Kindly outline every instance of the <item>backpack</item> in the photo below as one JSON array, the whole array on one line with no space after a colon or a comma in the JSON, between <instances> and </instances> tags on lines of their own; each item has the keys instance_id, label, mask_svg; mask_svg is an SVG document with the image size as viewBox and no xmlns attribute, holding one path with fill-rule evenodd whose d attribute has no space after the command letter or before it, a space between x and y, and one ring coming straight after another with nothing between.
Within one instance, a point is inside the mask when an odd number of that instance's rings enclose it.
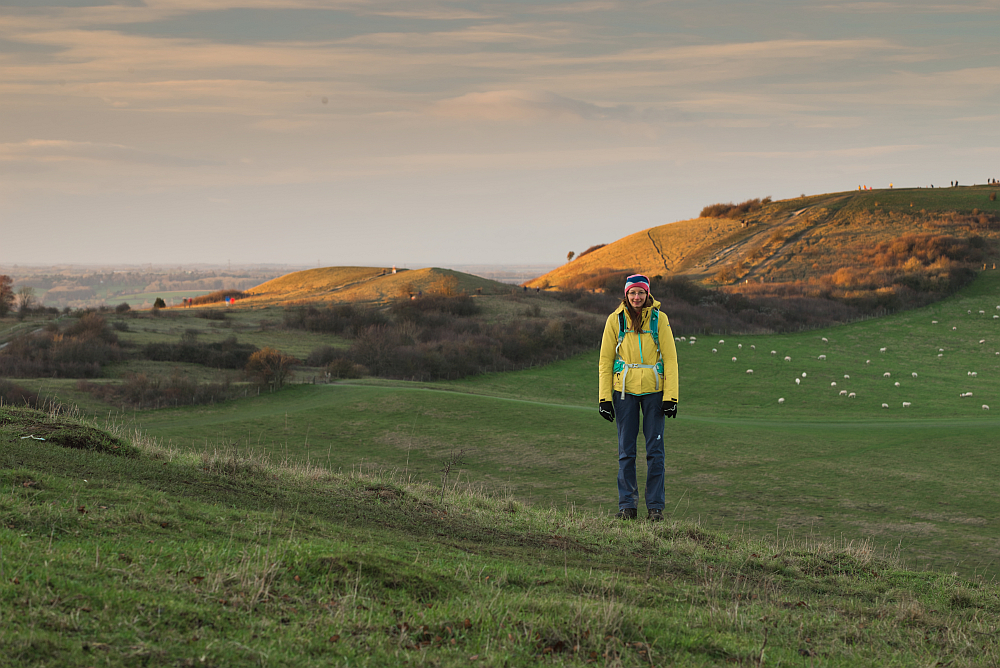
<instances>
[{"instance_id":1,"label":"backpack","mask_svg":"<svg viewBox=\"0 0 1000 668\"><path fill-rule=\"evenodd\" d=\"M622 385L621 398L625 399L625 382L629 369L656 369L655 384L655 390L660 391L660 378L664 372L663 363L658 334L658 318L659 312L658 308L653 308L650 317L650 330L640 330L636 332L638 336L645 333L651 333L657 349L657 360L655 364L627 363L620 357L619 350L626 333L634 330L627 330L625 324L626 317L624 309L618 313L619 328L613 370L615 374L622 373ZM641 354L641 340L640 342L640 356Z\"/></svg>"}]
</instances>

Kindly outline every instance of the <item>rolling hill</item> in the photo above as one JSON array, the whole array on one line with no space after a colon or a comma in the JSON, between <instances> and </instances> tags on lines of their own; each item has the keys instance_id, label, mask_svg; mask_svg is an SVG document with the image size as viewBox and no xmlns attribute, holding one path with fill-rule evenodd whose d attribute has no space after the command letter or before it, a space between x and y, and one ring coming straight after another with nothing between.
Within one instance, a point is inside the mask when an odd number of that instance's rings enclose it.
<instances>
[{"instance_id":1,"label":"rolling hill","mask_svg":"<svg viewBox=\"0 0 1000 668\"><path fill-rule=\"evenodd\" d=\"M306 302L336 303L341 302L385 302L408 294L427 293L459 293L508 294L513 288L509 285L449 269L430 268L394 271L390 268L374 267L327 267L294 272L269 281L246 291L247 297L238 303L244 306L273 306Z\"/></svg>"},{"instance_id":2,"label":"rolling hill","mask_svg":"<svg viewBox=\"0 0 1000 668\"><path fill-rule=\"evenodd\" d=\"M652 276L684 276L714 286L750 283L785 283L831 276L838 271L863 272L872 268L872 252L882 244L890 244L910 236L1000 239L1000 202L996 201L997 186L972 186L952 188L924 188L841 192L765 203L761 208L738 218L718 217L693 219L666 224L637 232L599 248L527 283L528 287L581 288L602 287L604 277L626 271L640 272Z\"/></svg>"}]
</instances>

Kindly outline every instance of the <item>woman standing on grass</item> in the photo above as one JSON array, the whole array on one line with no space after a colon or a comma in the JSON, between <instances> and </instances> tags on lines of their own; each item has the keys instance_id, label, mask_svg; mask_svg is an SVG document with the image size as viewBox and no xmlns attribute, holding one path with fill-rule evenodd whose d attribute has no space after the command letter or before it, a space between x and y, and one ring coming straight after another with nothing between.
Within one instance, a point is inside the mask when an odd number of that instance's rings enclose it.
<instances>
[{"instance_id":1,"label":"woman standing on grass","mask_svg":"<svg viewBox=\"0 0 1000 668\"><path fill-rule=\"evenodd\" d=\"M599 410L602 417L611 422L617 421L619 470L618 477L619 511L616 518L627 520L637 518L638 488L636 477L636 445L641 416L646 445L647 472L645 502L650 521L662 521L665 502L665 458L663 437L665 417L675 418L677 413L678 387L678 368L673 336L667 317L659 311L660 303L651 297L648 277L638 274L627 277L625 284L625 295L621 304L606 320L599 361Z\"/></svg>"}]
</instances>

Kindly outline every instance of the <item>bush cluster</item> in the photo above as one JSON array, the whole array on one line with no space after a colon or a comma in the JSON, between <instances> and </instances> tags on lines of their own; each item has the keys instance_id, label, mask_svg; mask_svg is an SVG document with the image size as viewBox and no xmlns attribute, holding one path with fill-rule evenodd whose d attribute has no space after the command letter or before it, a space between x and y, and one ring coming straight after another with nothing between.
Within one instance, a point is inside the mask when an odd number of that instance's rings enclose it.
<instances>
[{"instance_id":1,"label":"bush cluster","mask_svg":"<svg viewBox=\"0 0 1000 668\"><path fill-rule=\"evenodd\" d=\"M186 405L201 405L232 399L243 392L232 386L228 379L221 383L198 383L176 372L166 379L144 374L129 374L122 383L108 384L97 384L87 380L78 380L77 389L89 393L96 398L121 408L147 409Z\"/></svg>"},{"instance_id":2,"label":"bush cluster","mask_svg":"<svg viewBox=\"0 0 1000 668\"><path fill-rule=\"evenodd\" d=\"M220 290L196 297L190 298L187 301L188 304L193 306L213 303L224 302L227 298L240 299L246 296L241 290Z\"/></svg>"},{"instance_id":3,"label":"bush cluster","mask_svg":"<svg viewBox=\"0 0 1000 668\"><path fill-rule=\"evenodd\" d=\"M284 327L340 335L351 338L373 326L386 324L389 320L380 311L357 307L350 304L334 305L321 309L314 306L286 308L284 312Z\"/></svg>"},{"instance_id":4,"label":"bush cluster","mask_svg":"<svg viewBox=\"0 0 1000 668\"><path fill-rule=\"evenodd\" d=\"M747 200L739 204L727 203L724 204L720 203L707 206L702 209L700 216L704 218L715 217L740 218L744 216L760 209L766 204L771 203L771 197L766 197L762 199L758 198Z\"/></svg>"},{"instance_id":5,"label":"bush cluster","mask_svg":"<svg viewBox=\"0 0 1000 668\"><path fill-rule=\"evenodd\" d=\"M210 343L197 342L191 337L184 337L180 343L150 343L143 347L144 358L154 361L191 363L219 369L243 369L251 357L258 349L255 345L239 343L234 335L220 342Z\"/></svg>"},{"instance_id":6,"label":"bush cluster","mask_svg":"<svg viewBox=\"0 0 1000 668\"><path fill-rule=\"evenodd\" d=\"M91 378L100 376L102 365L121 360L123 356L116 333L108 326L104 317L98 313L86 312L79 318L61 328L56 323L51 324L42 331L25 334L14 339L0 353L0 376L13 377L62 377Z\"/></svg>"}]
</instances>

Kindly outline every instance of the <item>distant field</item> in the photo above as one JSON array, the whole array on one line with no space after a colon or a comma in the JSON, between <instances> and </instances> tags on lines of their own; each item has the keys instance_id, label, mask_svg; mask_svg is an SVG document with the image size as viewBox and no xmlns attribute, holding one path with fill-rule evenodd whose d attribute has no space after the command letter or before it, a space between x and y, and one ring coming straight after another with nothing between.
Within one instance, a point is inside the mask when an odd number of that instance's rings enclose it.
<instances>
[{"instance_id":1,"label":"distant field","mask_svg":"<svg viewBox=\"0 0 1000 668\"><path fill-rule=\"evenodd\" d=\"M777 336L701 337L695 345L678 341L682 383L680 418L668 424L668 509L711 526L737 527L756 532L834 537L867 536L899 548L913 566L1000 575L1000 545L996 524L1000 511L1000 464L992 454L1000 419L1000 323L1000 273L986 272L977 283L954 297L932 307L822 331ZM381 381L295 386L271 395L215 406L133 414L136 426L180 446L197 449L233 443L344 470L365 466L393 468L434 482L444 460L464 449L461 479L493 488L509 488L520 498L543 504L570 504L609 511L615 508L615 428L596 416L596 352L538 369L430 384ZM841 389L857 393L855 400L840 396Z\"/></svg>"}]
</instances>

